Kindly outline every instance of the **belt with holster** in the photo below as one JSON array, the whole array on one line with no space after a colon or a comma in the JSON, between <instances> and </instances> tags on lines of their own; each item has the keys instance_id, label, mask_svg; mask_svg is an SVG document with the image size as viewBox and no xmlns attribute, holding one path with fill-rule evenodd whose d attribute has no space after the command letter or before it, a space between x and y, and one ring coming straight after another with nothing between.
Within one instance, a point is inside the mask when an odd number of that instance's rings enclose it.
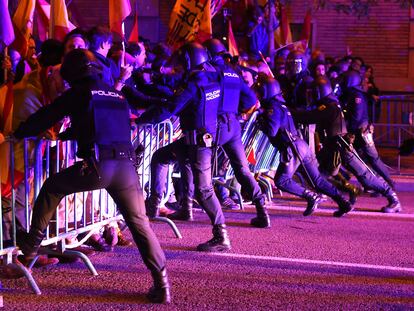
<instances>
[{"instance_id":1,"label":"belt with holster","mask_svg":"<svg viewBox=\"0 0 414 311\"><path fill-rule=\"evenodd\" d=\"M103 160L116 159L132 159L136 156L133 150L130 146L95 146L95 158L99 161Z\"/></svg>"},{"instance_id":2,"label":"belt with holster","mask_svg":"<svg viewBox=\"0 0 414 311\"><path fill-rule=\"evenodd\" d=\"M200 133L196 130L186 130L188 131L183 131L184 135L184 141L186 145L204 147L212 147L213 145L213 138L212 134L208 133Z\"/></svg>"}]
</instances>

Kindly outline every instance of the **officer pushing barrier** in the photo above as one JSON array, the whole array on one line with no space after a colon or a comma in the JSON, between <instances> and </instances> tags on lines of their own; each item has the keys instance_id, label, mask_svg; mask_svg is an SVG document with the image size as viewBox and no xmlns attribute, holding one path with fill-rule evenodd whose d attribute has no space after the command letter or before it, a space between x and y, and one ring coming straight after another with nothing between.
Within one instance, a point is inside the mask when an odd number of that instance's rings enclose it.
<instances>
[{"instance_id":1,"label":"officer pushing barrier","mask_svg":"<svg viewBox=\"0 0 414 311\"><path fill-rule=\"evenodd\" d=\"M148 295L149 300L158 303L169 303L171 299L166 269L166 262L164 254L145 214L144 202L133 160L135 155L130 138L129 111L127 103L121 95L101 81L99 77L101 69L92 53L81 48L71 52L65 57L61 70L62 77L69 82L71 88L65 92L51 104L37 111L14 132L16 139L36 135L48 128L65 116L71 116L71 135L78 145L77 156L83 160L60 172L49 177L43 185L33 207L33 215L29 234L22 232L16 243L24 255L24 262L30 262L36 257L47 227L59 202L64 196L72 193L105 188L114 200L125 220L139 249L147 268L151 271L154 283ZM89 161L94 156L96 168ZM99 91L92 95L93 90ZM114 91L118 96L112 96Z\"/></svg>"},{"instance_id":2,"label":"officer pushing barrier","mask_svg":"<svg viewBox=\"0 0 414 311\"><path fill-rule=\"evenodd\" d=\"M332 163L334 154L339 154L340 160L338 166L342 164L354 174L358 180L364 187L375 190L387 198L389 204L382 208L382 212L388 213L391 212L398 212L402 209L397 195L390 185L381 178L373 175L361 161L359 156L355 156L351 144L343 144L348 134L344 117L337 99L334 94L330 82L326 78L320 77L315 80L312 85L312 94L316 108L308 110L303 110L299 109L293 110L293 114L296 121L306 124L313 123L317 124L320 131L320 136L323 146L322 152L326 152L328 155L327 163ZM341 217L352 209L347 206L343 206L340 210L334 213L334 216Z\"/></svg>"},{"instance_id":3,"label":"officer pushing barrier","mask_svg":"<svg viewBox=\"0 0 414 311\"><path fill-rule=\"evenodd\" d=\"M341 196L338 190L334 187L320 175L317 162L305 141L301 139L294 123L291 113L284 104L285 104L279 84L276 80L266 76L260 76L254 86L262 105L262 112L259 118L260 129L266 134L270 141L281 153L281 162L277 169L275 177L275 183L278 188L303 198L308 202L307 207L304 212L304 216L308 216L312 214L322 199L319 194L303 187L294 181L292 177L300 165L303 167L311 183L313 188L329 196L337 203L340 210L351 211L351 204Z\"/></svg>"}]
</instances>

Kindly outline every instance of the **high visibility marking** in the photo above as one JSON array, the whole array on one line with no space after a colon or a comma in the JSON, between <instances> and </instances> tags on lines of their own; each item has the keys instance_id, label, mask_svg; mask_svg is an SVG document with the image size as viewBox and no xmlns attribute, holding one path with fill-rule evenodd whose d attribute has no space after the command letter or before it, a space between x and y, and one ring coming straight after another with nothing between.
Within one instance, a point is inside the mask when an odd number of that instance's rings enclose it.
<instances>
[{"instance_id":1,"label":"high visibility marking","mask_svg":"<svg viewBox=\"0 0 414 311\"><path fill-rule=\"evenodd\" d=\"M235 258L239 258L257 260L271 261L278 262L285 262L316 265L331 266L339 267L358 268L375 270L379 270L399 272L405 272L414 273L414 268L377 265L366 264L352 263L345 262L327 261L316 260L296 258L265 256L250 255L233 253L209 253L207 254L219 257Z\"/></svg>"}]
</instances>

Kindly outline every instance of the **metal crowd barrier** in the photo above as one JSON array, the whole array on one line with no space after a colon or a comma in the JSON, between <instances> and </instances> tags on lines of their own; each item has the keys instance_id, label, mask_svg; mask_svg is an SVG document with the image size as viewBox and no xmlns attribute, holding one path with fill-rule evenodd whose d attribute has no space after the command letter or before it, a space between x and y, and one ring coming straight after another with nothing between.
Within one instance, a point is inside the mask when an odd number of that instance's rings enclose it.
<instances>
[{"instance_id":1,"label":"metal crowd barrier","mask_svg":"<svg viewBox=\"0 0 414 311\"><path fill-rule=\"evenodd\" d=\"M243 126L241 139L247 156L252 152L254 152L256 164L250 164L250 168L251 172L258 175L257 180L266 190L265 195L270 202L273 196L271 184L267 176L261 176L263 174L276 169L279 164L279 152L272 146L267 137L258 127L256 121L259 112L255 111L250 117ZM225 182L223 182L218 179L214 179L214 182L223 186L234 192L238 196L240 204L240 208L243 209L243 201L239 190L231 186L231 180L235 177L233 168L230 166L224 177ZM224 157L224 152L218 155Z\"/></svg>"},{"instance_id":2,"label":"metal crowd barrier","mask_svg":"<svg viewBox=\"0 0 414 311\"><path fill-rule=\"evenodd\" d=\"M38 258L34 258L27 268L13 259L19 253L16 244L16 233L19 223L19 230L29 231L31 215L31 206L37 196L44 181L52 174L72 165L76 160L76 144L72 142L51 141L37 138L16 142L8 142L0 145L3 149L7 143L10 147L9 169L11 177L10 206L10 210L6 212L6 206L0 205L1 210L0 229L1 238L0 247L0 254L3 260L3 265L10 265L22 272L27 279L33 291L37 294L42 294L30 271ZM45 238L42 242L41 254L55 254L68 257L77 257L81 259L93 275L97 275L97 271L87 256L74 249L81 245L93 234L109 223L120 220L121 216L117 212L116 207L113 201L105 190L95 190L66 196L57 208L54 217L47 228ZM167 121L156 125L144 125L137 128L133 142L135 146L143 143L142 161L137 168L143 190L150 181L150 159L155 150L171 142L173 133L171 122ZM159 216L156 220L168 223L172 228L177 237L181 238L180 232L172 221ZM4 224L4 217L7 213L12 222ZM15 175L19 175L21 180L19 185L15 184Z\"/></svg>"},{"instance_id":3,"label":"metal crowd barrier","mask_svg":"<svg viewBox=\"0 0 414 311\"><path fill-rule=\"evenodd\" d=\"M138 154L139 160L139 166L137 170L140 177L141 186L144 191L144 195L149 196L151 189L151 166L150 166L153 153L157 150L171 143L174 135L173 124L168 120L155 125L147 124L140 125L134 132L132 140L133 145L136 149L140 145L141 154ZM177 238L181 238L183 237L173 221L165 217L156 217L151 219L153 220L163 222L168 224L172 229ZM166 193L164 194L163 203L167 201L172 189L171 190L172 185L171 181L172 175L172 168L169 167L166 183Z\"/></svg>"},{"instance_id":4,"label":"metal crowd barrier","mask_svg":"<svg viewBox=\"0 0 414 311\"><path fill-rule=\"evenodd\" d=\"M378 146L383 146L395 148L398 148L404 140L409 139L414 137L414 97L413 93L408 95L386 95L380 96L380 108L372 104L371 110L372 120L374 120L375 131L374 134L375 141ZM397 161L397 169L399 174L401 168L401 158L398 154Z\"/></svg>"}]
</instances>

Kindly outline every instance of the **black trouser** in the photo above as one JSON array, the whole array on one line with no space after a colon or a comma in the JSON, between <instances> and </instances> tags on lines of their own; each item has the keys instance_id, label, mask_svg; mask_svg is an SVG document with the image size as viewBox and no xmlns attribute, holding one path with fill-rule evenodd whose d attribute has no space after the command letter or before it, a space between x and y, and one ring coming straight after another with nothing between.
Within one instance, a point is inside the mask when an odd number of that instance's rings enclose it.
<instances>
[{"instance_id":1,"label":"black trouser","mask_svg":"<svg viewBox=\"0 0 414 311\"><path fill-rule=\"evenodd\" d=\"M191 166L191 170L194 180L194 190L199 203L204 209L208 215L213 225L222 224L225 222L223 212L222 214L221 206L215 194L212 182L211 170L212 148L186 145L183 138L158 150L157 158L157 166L161 167L164 163L164 165L168 164L172 155L179 153L185 152L186 156Z\"/></svg>"},{"instance_id":2,"label":"black trouser","mask_svg":"<svg viewBox=\"0 0 414 311\"><path fill-rule=\"evenodd\" d=\"M317 190L331 197L338 197L340 194L338 190L324 178L321 175L318 168L318 163L314 155L304 140L297 138L295 142L293 142L297 151L302 159L302 163L296 153L291 150L291 147L287 148L281 152L281 162L278 167L274 180L277 187L282 190L298 196L303 197L304 192L306 189L301 185L294 181L292 178L298 167L302 164L312 180ZM289 156L289 150L291 154Z\"/></svg>"},{"instance_id":3,"label":"black trouser","mask_svg":"<svg viewBox=\"0 0 414 311\"><path fill-rule=\"evenodd\" d=\"M159 271L164 268L166 260L157 238L151 228L145 212L145 208L142 190L139 185L138 176L131 160L127 159L112 159L110 160L103 160L97 163L97 172L91 168L86 175L82 168L83 162L78 162L68 168L58 173L51 176L45 181L35 202L33 210L32 227L41 231L45 230L59 203L65 196L74 193L101 189L105 188L114 200L125 221L128 226L137 245L146 266L152 271Z\"/></svg>"},{"instance_id":4,"label":"black trouser","mask_svg":"<svg viewBox=\"0 0 414 311\"><path fill-rule=\"evenodd\" d=\"M168 166L178 162L181 175L182 193L181 197L193 198L194 194L194 189L193 176L189 162L187 151L185 146L179 148L173 143L159 149L154 153L151 159L151 188L150 190L151 196L155 196L161 200L165 194L166 188L166 183L168 175Z\"/></svg>"},{"instance_id":5,"label":"black trouser","mask_svg":"<svg viewBox=\"0 0 414 311\"><path fill-rule=\"evenodd\" d=\"M243 190L248 194L250 200L254 202L263 199L263 195L260 187L249 169L244 147L241 138L241 129L240 124L235 114L231 113L219 116L220 122L220 130L219 145L222 147L230 161L230 163L234 171L235 176L237 180L241 185Z\"/></svg>"}]
</instances>

